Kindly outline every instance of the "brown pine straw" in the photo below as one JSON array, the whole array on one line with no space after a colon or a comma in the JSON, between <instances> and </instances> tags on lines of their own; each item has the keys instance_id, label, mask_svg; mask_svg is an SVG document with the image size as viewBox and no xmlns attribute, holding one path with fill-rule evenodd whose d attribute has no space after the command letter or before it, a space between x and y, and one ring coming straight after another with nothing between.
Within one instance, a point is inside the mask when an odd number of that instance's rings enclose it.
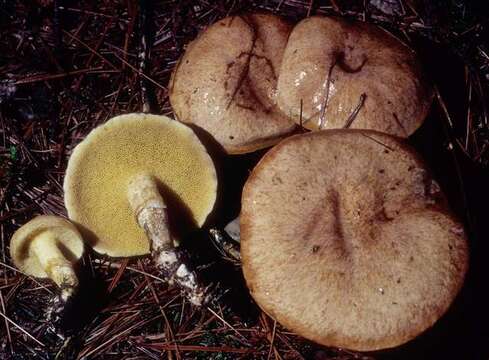
<instances>
[{"instance_id":1,"label":"brown pine straw","mask_svg":"<svg viewBox=\"0 0 489 360\"><path fill-rule=\"evenodd\" d=\"M141 111L145 102L152 101L158 113L173 116L168 99L168 82L172 71L185 47L203 28L225 16L250 11L267 11L285 16L292 21L316 14L340 16L379 24L402 40L416 48L425 41L421 56L437 59L439 66L446 64L446 57L433 50L436 46L448 48L458 64L445 71L453 81L450 85L437 83L436 97L429 123L441 125L431 139L448 149L443 155L455 164L452 175L461 193L461 205L471 228L472 208L466 190L465 161L479 169L487 166L489 158L488 101L489 48L482 36L477 36L487 25L488 16L474 17L470 7L463 4L456 9L439 0L399 0L401 13L387 14L374 9L368 0L294 0L248 1L243 0L123 1L110 0L100 1L36 0L21 2L0 0L0 316L0 359L52 359L64 343L49 330L44 320L45 302L54 289L52 283L27 277L13 267L8 254L10 237L16 229L37 214L66 215L62 197L62 183L67 160L73 148L93 128L118 114ZM212 270L224 262L210 244L197 249L211 253L200 258L202 271L211 273L223 291L208 308L196 309L186 302L175 289L168 289L163 279L157 277L148 259L108 259L89 251L80 267L85 284L74 334L63 351L68 359L367 359L417 358L427 350L441 358L450 358L453 347L471 354L481 350L469 339L435 341L432 333L398 350L369 354L326 348L313 344L286 330L258 309L249 298L238 268L231 264L226 269ZM138 3L146 4L148 15L149 60L142 67L139 63L140 39L140 9ZM141 83L154 94L153 100L141 97ZM462 82L455 83L456 72L462 73ZM223 222L238 214L223 214ZM202 233L201 244L209 240Z\"/></svg>"}]
</instances>

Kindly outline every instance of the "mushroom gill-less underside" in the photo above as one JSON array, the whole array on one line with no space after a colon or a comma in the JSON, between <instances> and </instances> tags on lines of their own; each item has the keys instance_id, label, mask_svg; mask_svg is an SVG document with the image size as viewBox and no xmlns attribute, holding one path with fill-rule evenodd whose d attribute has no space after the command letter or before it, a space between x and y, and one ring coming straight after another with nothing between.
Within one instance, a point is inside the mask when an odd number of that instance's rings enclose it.
<instances>
[{"instance_id":1,"label":"mushroom gill-less underside","mask_svg":"<svg viewBox=\"0 0 489 360\"><path fill-rule=\"evenodd\" d=\"M296 129L296 125L276 107L276 85L283 52L291 26L279 17L265 14L253 14L228 17L217 22L201 33L198 38L189 44L173 73L170 88L170 101L177 117L180 121L196 125L211 134L220 145L229 153L245 153L272 145Z\"/></svg>"},{"instance_id":2,"label":"mushroom gill-less underside","mask_svg":"<svg viewBox=\"0 0 489 360\"><path fill-rule=\"evenodd\" d=\"M467 246L462 224L453 217L438 186L424 165L413 151L398 139L378 132L362 130L330 130L294 136L285 140L268 152L253 171L245 186L242 201L241 224L241 243L244 274L253 297L264 310L288 328L309 339L325 345L360 350L372 350L394 347L406 342L430 327L446 311L461 287L467 267Z\"/></svg>"},{"instance_id":3,"label":"mushroom gill-less underside","mask_svg":"<svg viewBox=\"0 0 489 360\"><path fill-rule=\"evenodd\" d=\"M171 285L178 285L191 303L200 307L209 299L208 290L201 282L183 249L176 245L185 235L202 226L213 209L217 195L217 175L213 162L206 149L191 128L166 116L134 113L115 117L93 130L74 150L69 160L64 181L65 203L70 219L74 220L95 251L115 257L143 255L150 252L160 276Z\"/></svg>"},{"instance_id":4,"label":"mushroom gill-less underside","mask_svg":"<svg viewBox=\"0 0 489 360\"><path fill-rule=\"evenodd\" d=\"M402 137L408 137L421 125L429 110L433 94L431 86L426 81L415 53L399 40L377 26L360 22L355 22L329 17L310 17L299 22L290 34L283 56L277 88L277 102L281 110L308 129L358 128L375 130Z\"/></svg>"},{"instance_id":5,"label":"mushroom gill-less underside","mask_svg":"<svg viewBox=\"0 0 489 360\"><path fill-rule=\"evenodd\" d=\"M168 206L170 221L178 235L184 235L195 228L203 225L214 206L217 189L217 175L211 158L193 131L185 125L164 116L144 114L128 114L115 117L92 131L74 150L67 167L64 183L65 203L70 219L78 225L87 242L98 252L116 257L145 255L150 252L150 244L144 230L139 226L134 212L128 199L128 187L134 178L143 175L152 178Z\"/></svg>"}]
</instances>

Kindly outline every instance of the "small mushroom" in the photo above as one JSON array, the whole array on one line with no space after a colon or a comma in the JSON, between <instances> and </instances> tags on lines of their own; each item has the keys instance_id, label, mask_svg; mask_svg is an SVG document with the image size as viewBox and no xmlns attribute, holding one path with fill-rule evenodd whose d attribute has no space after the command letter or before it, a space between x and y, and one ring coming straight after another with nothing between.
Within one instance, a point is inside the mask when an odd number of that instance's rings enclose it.
<instances>
[{"instance_id":1,"label":"small mushroom","mask_svg":"<svg viewBox=\"0 0 489 360\"><path fill-rule=\"evenodd\" d=\"M214 228L209 230L209 234L210 238L213 242L216 248L220 253L224 259L232 262L240 266L241 260L240 250L239 247L239 243L233 239L224 231Z\"/></svg>"},{"instance_id":2,"label":"small mushroom","mask_svg":"<svg viewBox=\"0 0 489 360\"><path fill-rule=\"evenodd\" d=\"M366 351L395 347L410 340L434 324L447 310L461 288L468 265L468 249L462 223L452 215L443 195L424 164L410 147L397 138L374 131L360 130L328 130L293 136L283 141L270 150L252 172L243 190L241 218L241 251L244 275L252 295L261 308L285 326L303 336L324 345Z\"/></svg>"},{"instance_id":3,"label":"small mushroom","mask_svg":"<svg viewBox=\"0 0 489 360\"><path fill-rule=\"evenodd\" d=\"M56 283L60 291L52 302L48 317L50 321L55 322L61 319L66 306L73 297L78 287L78 280L74 266L82 256L84 251L84 245L81 235L73 224L66 220L56 216L38 216L24 225L15 232L10 242L10 255L15 266L25 274L39 278L49 278Z\"/></svg>"},{"instance_id":4,"label":"small mushroom","mask_svg":"<svg viewBox=\"0 0 489 360\"><path fill-rule=\"evenodd\" d=\"M336 18L314 16L303 20L296 25L290 35L284 53L277 85L277 104L283 112L290 115L296 122L311 130L341 128L351 128L370 129L408 138L423 122L431 105L433 94L432 87L426 80L414 52L395 37L375 25Z\"/></svg>"},{"instance_id":5,"label":"small mushroom","mask_svg":"<svg viewBox=\"0 0 489 360\"><path fill-rule=\"evenodd\" d=\"M283 53L291 26L279 17L268 14L251 14L247 15L226 17L212 25L200 34L197 39L190 43L174 70L170 84L170 101L177 117L182 122L196 125L212 135L228 154L237 154L250 152L273 145L296 129L296 124L276 107L276 84Z\"/></svg>"},{"instance_id":6,"label":"small mushroom","mask_svg":"<svg viewBox=\"0 0 489 360\"><path fill-rule=\"evenodd\" d=\"M240 241L240 222L239 215L225 226L224 230L228 235L231 238L236 242L239 243Z\"/></svg>"},{"instance_id":7,"label":"small mushroom","mask_svg":"<svg viewBox=\"0 0 489 360\"><path fill-rule=\"evenodd\" d=\"M64 183L65 203L69 216L80 228L85 237L97 252L115 257L144 255L150 251L157 266L168 282L180 285L192 303L199 305L204 301L206 294L180 248L174 246L178 236L182 236L191 229L202 225L213 208L216 198L217 180L215 167L206 150L192 130L185 125L164 116L141 114L129 114L116 117L95 129L75 148L69 160Z\"/></svg>"},{"instance_id":8,"label":"small mushroom","mask_svg":"<svg viewBox=\"0 0 489 360\"><path fill-rule=\"evenodd\" d=\"M235 263L240 264L241 258L239 246L240 238L239 220L239 216L238 216L226 225L223 230L217 229L210 229L209 232L210 237L213 241L219 251L225 257L223 258L229 259Z\"/></svg>"}]
</instances>

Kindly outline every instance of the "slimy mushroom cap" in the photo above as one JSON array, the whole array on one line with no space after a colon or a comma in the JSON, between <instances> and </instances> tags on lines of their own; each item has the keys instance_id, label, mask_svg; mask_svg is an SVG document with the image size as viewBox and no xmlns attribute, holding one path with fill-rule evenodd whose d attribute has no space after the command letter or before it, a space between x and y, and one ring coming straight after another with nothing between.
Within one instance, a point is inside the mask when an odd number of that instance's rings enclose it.
<instances>
[{"instance_id":1,"label":"slimy mushroom cap","mask_svg":"<svg viewBox=\"0 0 489 360\"><path fill-rule=\"evenodd\" d=\"M10 252L11 258L17 268L28 275L40 278L45 278L49 277L39 260L39 257L33 252L32 242L40 235L49 231L58 247L68 261L74 264L82 257L84 249L84 244L80 234L77 229L71 222L56 216L41 215L33 219L24 225L15 232L11 240L10 247Z\"/></svg>"},{"instance_id":2,"label":"slimy mushroom cap","mask_svg":"<svg viewBox=\"0 0 489 360\"><path fill-rule=\"evenodd\" d=\"M174 217L175 223L191 223L195 226L201 226L213 208L216 199L217 179L215 167L206 150L192 130L185 125L164 116L141 114L128 114L115 117L92 131L74 150L68 164L64 183L65 203L70 218L77 223L84 235L97 252L113 256L130 256L143 255L149 252L149 242L143 230L139 226L128 200L128 185L137 175L147 175L154 179L169 209L170 220ZM185 217L176 219L179 215Z\"/></svg>"},{"instance_id":3,"label":"slimy mushroom cap","mask_svg":"<svg viewBox=\"0 0 489 360\"><path fill-rule=\"evenodd\" d=\"M394 347L410 340L431 326L444 314L462 286L468 263L468 250L463 225L452 215L438 186L419 157L398 138L372 131L358 130L327 130L289 137L270 150L252 172L243 190L241 218L241 247L244 275L252 295L261 308L289 329L309 339L324 345L366 351Z\"/></svg>"},{"instance_id":4,"label":"slimy mushroom cap","mask_svg":"<svg viewBox=\"0 0 489 360\"><path fill-rule=\"evenodd\" d=\"M345 128L371 129L402 137L408 137L422 124L430 108L433 96L433 89L423 73L419 62L414 51L392 35L381 28L371 24L330 17L313 16L303 20L296 25L290 35L284 53L277 85L277 101L280 109L308 129L315 130Z\"/></svg>"},{"instance_id":5,"label":"slimy mushroom cap","mask_svg":"<svg viewBox=\"0 0 489 360\"><path fill-rule=\"evenodd\" d=\"M247 153L273 145L296 130L296 124L276 107L276 85L283 53L291 27L287 22L277 16L269 14L252 14L227 17L213 24L205 30L189 45L174 70L170 84L170 101L177 117L182 122L195 124L206 131L230 154Z\"/></svg>"}]
</instances>

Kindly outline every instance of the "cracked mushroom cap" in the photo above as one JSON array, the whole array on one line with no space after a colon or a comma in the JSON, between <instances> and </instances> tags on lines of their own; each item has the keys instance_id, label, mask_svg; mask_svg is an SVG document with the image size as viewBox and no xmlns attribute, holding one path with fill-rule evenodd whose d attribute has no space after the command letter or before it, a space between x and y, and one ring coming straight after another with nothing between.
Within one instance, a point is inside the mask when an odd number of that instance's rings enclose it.
<instances>
[{"instance_id":1,"label":"cracked mushroom cap","mask_svg":"<svg viewBox=\"0 0 489 360\"><path fill-rule=\"evenodd\" d=\"M36 217L24 225L15 232L10 243L10 252L11 258L16 267L24 273L28 275L40 278L45 278L49 277L39 260L38 255L34 253L34 249L30 246L35 238L44 232L50 231L66 259L74 265L82 256L84 251L84 243L80 234L75 226L69 221L56 216L41 215Z\"/></svg>"},{"instance_id":2,"label":"cracked mushroom cap","mask_svg":"<svg viewBox=\"0 0 489 360\"><path fill-rule=\"evenodd\" d=\"M378 132L363 130L330 130L299 135L286 139L269 151L253 171L244 188L241 215L241 247L244 274L252 295L261 308L285 326L308 339L324 345L366 351L395 347L410 340L434 324L446 311L461 287L467 269L468 251L462 224L451 214L437 185L417 155L399 139Z\"/></svg>"},{"instance_id":3,"label":"cracked mushroom cap","mask_svg":"<svg viewBox=\"0 0 489 360\"><path fill-rule=\"evenodd\" d=\"M181 122L194 124L211 134L218 143L230 154L246 153L270 146L296 129L296 124L276 108L276 85L283 52L291 26L279 17L265 14L248 15L228 17L217 22L201 33L198 38L189 44L173 73L170 88L170 101L177 117Z\"/></svg>"},{"instance_id":4,"label":"cracked mushroom cap","mask_svg":"<svg viewBox=\"0 0 489 360\"><path fill-rule=\"evenodd\" d=\"M139 226L128 201L127 192L129 181L137 175L144 174L149 175L156 179L163 197L168 206L170 222L179 225L202 226L213 207L216 199L217 183L216 171L210 156L193 131L185 125L164 116L141 114L128 114L115 117L92 131L74 150L69 161L64 182L65 204L70 218L78 224L84 236L91 244L97 252L113 256L135 256L149 253L149 242L143 230ZM185 232L189 228L180 228Z\"/></svg>"},{"instance_id":5,"label":"cracked mushroom cap","mask_svg":"<svg viewBox=\"0 0 489 360\"><path fill-rule=\"evenodd\" d=\"M374 25L328 17L310 17L299 22L291 33L284 54L278 82L278 105L283 112L290 115L296 122L311 130L341 128L350 128L371 129L402 137L408 137L423 123L431 105L433 92L431 87L424 78L414 52L400 41L382 29Z\"/></svg>"}]
</instances>

